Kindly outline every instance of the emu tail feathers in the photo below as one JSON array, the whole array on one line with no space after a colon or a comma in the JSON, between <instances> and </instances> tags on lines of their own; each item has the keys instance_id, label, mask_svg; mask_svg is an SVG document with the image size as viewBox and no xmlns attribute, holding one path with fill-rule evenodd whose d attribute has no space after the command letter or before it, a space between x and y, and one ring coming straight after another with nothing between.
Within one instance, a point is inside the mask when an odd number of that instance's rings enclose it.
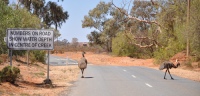
<instances>
[{"instance_id":1,"label":"emu tail feathers","mask_svg":"<svg viewBox=\"0 0 200 96\"><path fill-rule=\"evenodd\" d=\"M165 68L164 64L161 64L159 68L159 70L161 70L165 69Z\"/></svg>"}]
</instances>

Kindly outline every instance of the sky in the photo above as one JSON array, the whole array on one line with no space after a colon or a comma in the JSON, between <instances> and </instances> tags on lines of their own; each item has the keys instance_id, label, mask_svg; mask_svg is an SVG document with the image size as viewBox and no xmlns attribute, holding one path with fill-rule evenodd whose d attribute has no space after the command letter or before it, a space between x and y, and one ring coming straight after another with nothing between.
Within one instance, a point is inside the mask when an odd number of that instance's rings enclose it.
<instances>
[{"instance_id":1,"label":"sky","mask_svg":"<svg viewBox=\"0 0 200 96\"><path fill-rule=\"evenodd\" d=\"M46 0L46 2L50 1L54 1L55 2L59 5L63 7L63 10L68 12L69 16L68 20L66 20L66 22L62 24L61 28L58 28L58 29L61 34L61 37L60 35L59 40L67 39L70 43L72 40L72 38L78 38L78 42L89 42L89 40L87 38L87 34L89 34L95 29L86 28L82 28L82 22L84 18L85 15L88 15L88 12L96 7L97 3L98 5L100 1L102 1L107 2L105 3L112 1L110 0L64 0L62 3L62 0L59 2L56 1L59 1L57 0ZM120 7L123 1L124 0L113 0L114 4L119 6ZM10 0L10 3L18 1L16 0Z\"/></svg>"},{"instance_id":2,"label":"sky","mask_svg":"<svg viewBox=\"0 0 200 96\"><path fill-rule=\"evenodd\" d=\"M91 34L89 33L95 29L83 28L82 27L82 20L83 20L85 15L88 15L89 10L91 10L96 7L96 5L101 1L99 0L65 0L62 2L57 3L62 6L64 9L64 11L68 11L69 17L67 21L62 26L59 30L61 34L60 38L63 39L67 39L70 43L72 40L72 38L78 38L78 42L88 42L87 35L87 34ZM56 0L50 0L53 1L58 1ZM110 0L106 0L108 1Z\"/></svg>"}]
</instances>

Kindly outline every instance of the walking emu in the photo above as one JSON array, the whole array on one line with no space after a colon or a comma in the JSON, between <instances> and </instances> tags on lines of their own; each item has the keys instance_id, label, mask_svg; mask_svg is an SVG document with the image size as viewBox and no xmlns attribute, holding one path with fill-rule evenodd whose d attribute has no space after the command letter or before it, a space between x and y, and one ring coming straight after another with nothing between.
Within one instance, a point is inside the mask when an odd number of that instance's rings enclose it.
<instances>
[{"instance_id":1,"label":"walking emu","mask_svg":"<svg viewBox=\"0 0 200 96\"><path fill-rule=\"evenodd\" d=\"M166 71L165 71L164 79L167 79L165 77L166 76L166 72L168 72L172 80L173 80L173 77L171 76L169 69L171 69L171 68L176 68L181 65L180 64L176 58L176 61L174 65L173 63L168 61L167 62L164 62L162 63L159 68L160 70L166 69ZM175 64L176 64L176 65Z\"/></svg>"},{"instance_id":2,"label":"walking emu","mask_svg":"<svg viewBox=\"0 0 200 96\"><path fill-rule=\"evenodd\" d=\"M80 78L84 78L83 73L85 68L87 68L87 60L84 55L85 54L86 54L83 50L82 55L82 57L80 61L78 63L78 67L80 68L82 73L82 77Z\"/></svg>"}]
</instances>

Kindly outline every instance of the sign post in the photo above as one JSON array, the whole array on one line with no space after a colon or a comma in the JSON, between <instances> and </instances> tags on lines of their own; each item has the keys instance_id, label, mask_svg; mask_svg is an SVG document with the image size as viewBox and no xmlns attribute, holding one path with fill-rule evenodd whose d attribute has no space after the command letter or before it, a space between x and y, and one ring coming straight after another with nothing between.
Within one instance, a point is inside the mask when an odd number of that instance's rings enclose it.
<instances>
[{"instance_id":1,"label":"sign post","mask_svg":"<svg viewBox=\"0 0 200 96\"><path fill-rule=\"evenodd\" d=\"M9 50L10 62L10 66L12 66L12 50Z\"/></svg>"},{"instance_id":2,"label":"sign post","mask_svg":"<svg viewBox=\"0 0 200 96\"><path fill-rule=\"evenodd\" d=\"M10 51L10 64L12 67L12 50L28 50L28 52L29 54L29 50L48 50L48 56L47 79L43 81L48 81L44 83L46 84L50 84L51 82L51 80L49 78L49 50L53 50L54 48L54 34L53 30L43 29L42 30L36 29L19 29L16 28L12 29L7 29L7 35L6 40L7 46ZM27 58L27 66L29 62ZM28 59L28 54L27 57Z\"/></svg>"}]
</instances>

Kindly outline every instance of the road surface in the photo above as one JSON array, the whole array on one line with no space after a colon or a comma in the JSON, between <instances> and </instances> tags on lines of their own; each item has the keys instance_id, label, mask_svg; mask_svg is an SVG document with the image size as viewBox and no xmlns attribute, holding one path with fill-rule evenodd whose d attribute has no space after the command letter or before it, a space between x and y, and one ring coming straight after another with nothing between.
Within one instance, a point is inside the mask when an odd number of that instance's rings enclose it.
<instances>
[{"instance_id":1,"label":"road surface","mask_svg":"<svg viewBox=\"0 0 200 96\"><path fill-rule=\"evenodd\" d=\"M81 78L81 73L78 80L78 81L74 83L74 84L70 90L61 94L61 96L200 96L200 83L190 80L172 75L175 80L171 80L169 75L167 73L167 80L163 80L164 72L162 71L148 68L144 67L137 67L135 66L131 67L109 66L103 66L89 65L86 70L84 74L85 78Z\"/></svg>"},{"instance_id":2,"label":"road surface","mask_svg":"<svg viewBox=\"0 0 200 96\"><path fill-rule=\"evenodd\" d=\"M78 64L76 60L73 60L69 58L65 58L57 56L51 55L49 55L50 60L49 58L49 64L52 66L62 66L73 65L77 65ZM46 64L48 64L48 59L46 59ZM46 56L47 56L47 55L46 54Z\"/></svg>"}]
</instances>

